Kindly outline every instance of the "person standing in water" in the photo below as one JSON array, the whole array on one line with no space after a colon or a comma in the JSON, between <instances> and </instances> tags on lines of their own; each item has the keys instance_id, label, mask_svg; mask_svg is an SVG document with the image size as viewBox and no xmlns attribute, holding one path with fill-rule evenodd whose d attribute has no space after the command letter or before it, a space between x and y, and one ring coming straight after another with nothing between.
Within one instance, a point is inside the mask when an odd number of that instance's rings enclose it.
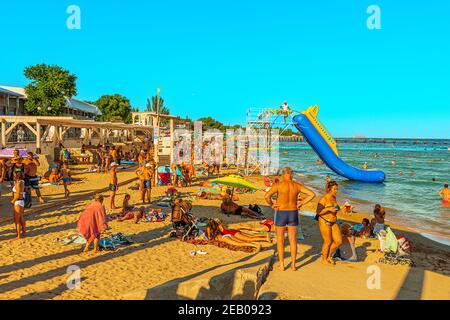
<instances>
[{"instance_id":1,"label":"person standing in water","mask_svg":"<svg viewBox=\"0 0 450 320\"><path fill-rule=\"evenodd\" d=\"M337 222L337 213L340 209L337 203L336 197L338 189L338 184L334 181L329 181L327 184L327 194L320 199L317 206L316 215L316 220L318 220L320 232L323 239L322 252L322 263L329 265L334 265L334 260L331 258L336 249L342 244L342 237L340 229L336 222Z\"/></svg>"},{"instance_id":2,"label":"person standing in water","mask_svg":"<svg viewBox=\"0 0 450 320\"><path fill-rule=\"evenodd\" d=\"M270 190L266 194L265 199L269 205L275 210L274 221L276 227L277 239L277 245L279 261L279 269L284 271L284 243L286 227L287 225L290 246L291 258L291 269L296 270L295 261L296 263L297 247L297 227L299 223L298 218L298 210L304 205L310 202L315 197L314 193L303 185L294 181L293 178L292 169L288 167L285 167L282 172L282 181L272 186ZM299 196L301 193L306 194L306 198L299 202ZM277 198L275 204L272 200L272 196L276 194Z\"/></svg>"},{"instance_id":3,"label":"person standing in water","mask_svg":"<svg viewBox=\"0 0 450 320\"><path fill-rule=\"evenodd\" d=\"M441 196L443 202L446 203L450 203L450 189L448 188L448 184L445 184L443 190L442 188L439 192L440 197Z\"/></svg>"}]
</instances>

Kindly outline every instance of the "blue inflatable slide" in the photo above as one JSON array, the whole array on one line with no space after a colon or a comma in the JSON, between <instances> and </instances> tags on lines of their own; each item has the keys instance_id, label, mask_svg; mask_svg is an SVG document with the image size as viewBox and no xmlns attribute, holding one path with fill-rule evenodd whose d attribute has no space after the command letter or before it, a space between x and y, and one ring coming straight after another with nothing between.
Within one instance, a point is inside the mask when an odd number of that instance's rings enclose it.
<instances>
[{"instance_id":1,"label":"blue inflatable slide","mask_svg":"<svg viewBox=\"0 0 450 320\"><path fill-rule=\"evenodd\" d=\"M348 179L363 182L380 183L385 180L385 174L383 171L358 169L349 165L340 158L335 141L322 125L317 118L318 110L318 106L313 106L293 118L294 125L302 134L304 138L324 163L332 170L336 173Z\"/></svg>"}]
</instances>

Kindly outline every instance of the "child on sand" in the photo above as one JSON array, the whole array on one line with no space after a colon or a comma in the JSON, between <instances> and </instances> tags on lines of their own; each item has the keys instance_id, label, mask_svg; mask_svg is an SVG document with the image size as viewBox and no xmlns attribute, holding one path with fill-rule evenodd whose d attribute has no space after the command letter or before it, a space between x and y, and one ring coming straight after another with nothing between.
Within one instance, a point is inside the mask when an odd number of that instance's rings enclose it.
<instances>
[{"instance_id":1,"label":"child on sand","mask_svg":"<svg viewBox=\"0 0 450 320\"><path fill-rule=\"evenodd\" d=\"M349 261L353 262L357 261L357 257L355 247L355 237L351 233L351 226L348 224L343 224L341 228L342 239L342 243L336 251L333 258L344 261Z\"/></svg>"},{"instance_id":2,"label":"child on sand","mask_svg":"<svg viewBox=\"0 0 450 320\"><path fill-rule=\"evenodd\" d=\"M68 189L68 184L70 183L71 179L71 171L68 167L68 163L64 163L63 167L61 170L61 178L63 182L64 190L65 194L65 198L68 198L70 194L70 192Z\"/></svg>"},{"instance_id":3,"label":"child on sand","mask_svg":"<svg viewBox=\"0 0 450 320\"><path fill-rule=\"evenodd\" d=\"M115 162L112 162L110 166L111 166L110 173L110 180L109 189L111 192L110 203L110 207L111 211L116 209L115 203L115 199L116 193L118 189L117 167L119 165Z\"/></svg>"},{"instance_id":4,"label":"child on sand","mask_svg":"<svg viewBox=\"0 0 450 320\"><path fill-rule=\"evenodd\" d=\"M377 236L378 232L385 229L385 216L386 214L385 209L378 204L376 204L374 208L374 219L372 219L371 223L373 231L372 231L375 236Z\"/></svg>"}]
</instances>

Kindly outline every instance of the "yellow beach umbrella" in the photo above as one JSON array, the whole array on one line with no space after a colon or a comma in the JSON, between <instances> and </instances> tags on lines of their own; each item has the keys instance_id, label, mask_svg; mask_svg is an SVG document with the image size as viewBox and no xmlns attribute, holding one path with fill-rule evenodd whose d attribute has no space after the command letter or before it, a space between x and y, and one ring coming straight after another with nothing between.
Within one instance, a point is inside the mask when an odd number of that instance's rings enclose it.
<instances>
[{"instance_id":1,"label":"yellow beach umbrella","mask_svg":"<svg viewBox=\"0 0 450 320\"><path fill-rule=\"evenodd\" d=\"M234 188L249 189L254 190L258 190L258 188L254 185L243 178L241 176L232 174L225 177L218 178L210 180L211 183L216 183L221 184L232 187L233 189L232 194L232 196L234 192Z\"/></svg>"}]
</instances>

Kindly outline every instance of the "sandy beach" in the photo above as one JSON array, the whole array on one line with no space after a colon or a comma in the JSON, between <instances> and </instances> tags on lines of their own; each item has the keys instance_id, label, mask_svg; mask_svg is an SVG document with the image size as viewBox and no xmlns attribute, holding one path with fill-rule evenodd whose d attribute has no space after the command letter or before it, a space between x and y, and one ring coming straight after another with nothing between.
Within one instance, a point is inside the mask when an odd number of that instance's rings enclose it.
<instances>
[{"instance_id":1,"label":"sandy beach","mask_svg":"<svg viewBox=\"0 0 450 320\"><path fill-rule=\"evenodd\" d=\"M356 243L359 263L339 263L334 267L323 266L319 260L321 241L316 222L307 217L301 217L300 222L305 239L298 241L297 271L277 271L274 244L269 244L259 253L236 252L210 245L197 246L168 237L171 226L169 219L164 222L142 222L138 223L113 221L109 224L112 232L121 232L129 237L135 243L112 252L89 253L81 254L81 245L63 245L56 243L56 239L62 237L75 228L79 214L92 200L85 192L105 189L109 183L107 174L88 173L78 175L84 182L70 186L74 199L60 205L62 186L43 188L44 197L53 201L52 206L43 212L27 215L28 237L20 241L14 241L14 228L12 222L4 221L0 226L0 299L125 299L135 292L149 292L168 283L175 283L175 287L181 288L188 279L214 277L214 272L224 274L229 270L234 272L249 265L248 260L262 261L261 257L267 257L270 270L254 296L260 299L450 299L450 248L425 238L404 227L390 224L396 235L405 235L413 243L413 258L417 267L395 266L376 263L383 254L376 252L378 241L358 238ZM220 217L225 224L257 222L234 216L227 217L219 212L220 200L195 200L192 212L198 217ZM263 179L258 176L251 176L246 178L262 189L254 193L240 194L238 204L245 205L258 203L269 218L273 214L264 202ZM381 269L381 289L367 289L368 267L376 265ZM72 290L67 287L68 275L67 268L71 266L78 266L81 270L81 288ZM130 193L134 204L139 204L138 191L129 189L137 183L133 181L118 188L117 204L121 203L125 193ZM369 214L356 213L351 216L339 215L340 220L358 223ZM174 291L170 299L194 299L200 296L194 290L187 296ZM135 175L130 168L119 173L119 182L133 179ZM6 218L11 214L6 202L9 197L2 195L1 217ZM195 186L179 189L187 196L195 196L200 186ZM167 187L155 187L153 191L153 198L163 195ZM190 256L191 250L206 250L206 255ZM315 211L317 197L305 210ZM237 294L229 298L240 299ZM286 251L286 257L289 264L289 255Z\"/></svg>"}]
</instances>

